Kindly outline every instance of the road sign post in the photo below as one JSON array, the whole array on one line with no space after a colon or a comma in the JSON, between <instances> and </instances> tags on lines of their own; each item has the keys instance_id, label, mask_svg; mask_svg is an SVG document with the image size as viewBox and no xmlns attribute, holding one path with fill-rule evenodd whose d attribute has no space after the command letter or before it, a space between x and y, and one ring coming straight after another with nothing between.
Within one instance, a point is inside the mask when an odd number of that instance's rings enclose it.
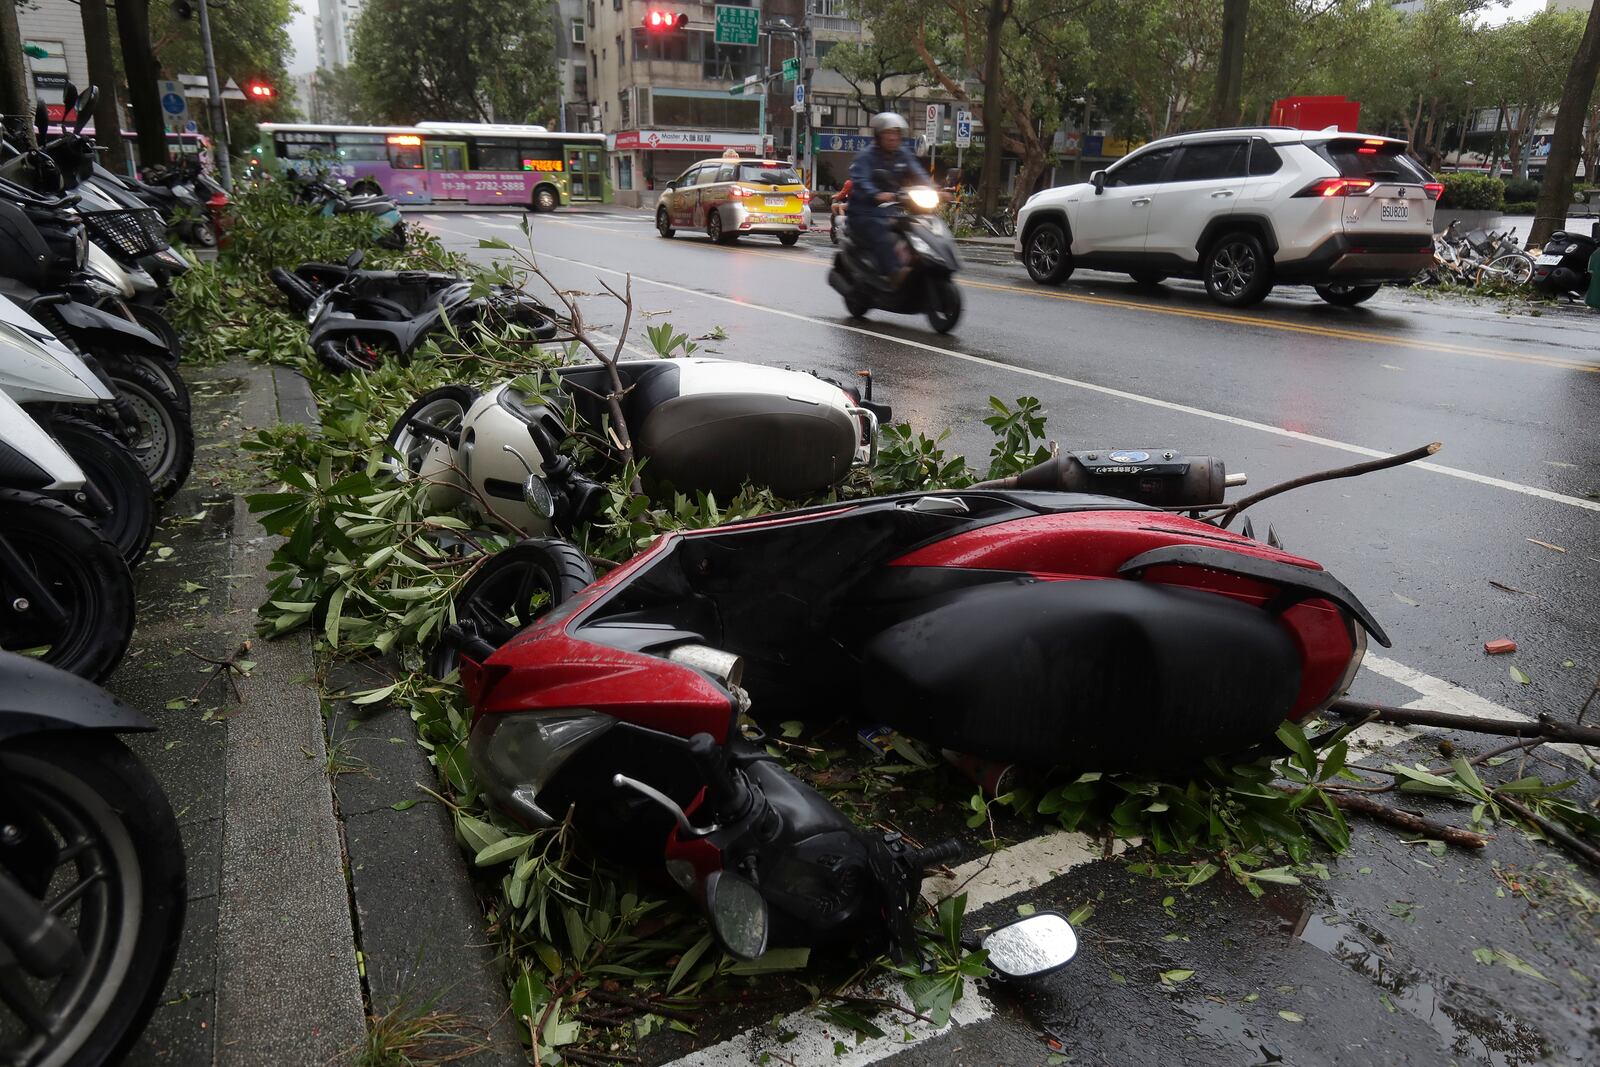
<instances>
[{"instance_id":1,"label":"road sign post","mask_svg":"<svg viewBox=\"0 0 1600 1067\"><path fill-rule=\"evenodd\" d=\"M955 142L957 150L957 169L961 169L963 150L971 145L971 112L965 109L955 111Z\"/></svg>"},{"instance_id":2,"label":"road sign post","mask_svg":"<svg viewBox=\"0 0 1600 1067\"><path fill-rule=\"evenodd\" d=\"M714 43L755 47L759 42L759 9L755 7L718 4L715 8L715 22Z\"/></svg>"}]
</instances>

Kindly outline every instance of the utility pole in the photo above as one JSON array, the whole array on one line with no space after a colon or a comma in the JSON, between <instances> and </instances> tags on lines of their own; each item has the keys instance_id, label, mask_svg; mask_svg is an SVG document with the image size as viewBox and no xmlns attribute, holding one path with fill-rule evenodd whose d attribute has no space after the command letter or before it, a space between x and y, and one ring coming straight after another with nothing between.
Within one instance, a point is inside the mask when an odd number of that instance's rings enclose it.
<instances>
[{"instance_id":1,"label":"utility pole","mask_svg":"<svg viewBox=\"0 0 1600 1067\"><path fill-rule=\"evenodd\" d=\"M213 147L219 170L220 183L226 191L232 193L232 180L226 122L217 72L210 26L207 0L198 0L200 27L204 55L208 94L209 114Z\"/></svg>"}]
</instances>

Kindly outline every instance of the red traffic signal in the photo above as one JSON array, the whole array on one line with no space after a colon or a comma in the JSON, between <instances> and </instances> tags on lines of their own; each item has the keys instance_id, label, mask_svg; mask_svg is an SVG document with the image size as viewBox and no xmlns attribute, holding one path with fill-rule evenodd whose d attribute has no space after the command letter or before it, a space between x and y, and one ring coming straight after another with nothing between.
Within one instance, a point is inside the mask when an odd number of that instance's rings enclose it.
<instances>
[{"instance_id":1,"label":"red traffic signal","mask_svg":"<svg viewBox=\"0 0 1600 1067\"><path fill-rule=\"evenodd\" d=\"M263 102L272 100L276 95L276 91L271 85L261 82L251 82L246 87L246 93L252 99Z\"/></svg>"},{"instance_id":2,"label":"red traffic signal","mask_svg":"<svg viewBox=\"0 0 1600 1067\"><path fill-rule=\"evenodd\" d=\"M687 13L673 12L662 9L650 9L643 21L646 31L663 32L687 29Z\"/></svg>"}]
</instances>

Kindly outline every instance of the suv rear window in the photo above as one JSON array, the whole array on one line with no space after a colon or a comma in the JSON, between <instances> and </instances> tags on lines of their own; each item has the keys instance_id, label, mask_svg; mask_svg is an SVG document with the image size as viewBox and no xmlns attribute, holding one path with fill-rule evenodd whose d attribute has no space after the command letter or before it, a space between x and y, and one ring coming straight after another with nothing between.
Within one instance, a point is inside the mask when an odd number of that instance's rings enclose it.
<instances>
[{"instance_id":1,"label":"suv rear window","mask_svg":"<svg viewBox=\"0 0 1600 1067\"><path fill-rule=\"evenodd\" d=\"M1403 181L1422 183L1430 180L1428 173L1419 162L1406 155L1404 143L1384 142L1369 144L1358 138L1332 140L1312 146L1314 151L1336 167L1340 177L1355 178L1398 179Z\"/></svg>"},{"instance_id":2,"label":"suv rear window","mask_svg":"<svg viewBox=\"0 0 1600 1067\"><path fill-rule=\"evenodd\" d=\"M781 185L800 184L801 180L797 172L790 166L779 165L775 166L758 163L740 163L737 180L757 184Z\"/></svg>"}]
</instances>

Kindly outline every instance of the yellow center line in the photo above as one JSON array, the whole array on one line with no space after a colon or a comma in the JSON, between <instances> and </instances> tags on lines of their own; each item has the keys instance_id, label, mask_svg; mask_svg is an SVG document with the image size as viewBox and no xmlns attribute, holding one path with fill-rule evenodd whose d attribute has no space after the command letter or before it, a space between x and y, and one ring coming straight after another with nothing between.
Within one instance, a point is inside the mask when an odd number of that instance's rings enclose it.
<instances>
[{"instance_id":1,"label":"yellow center line","mask_svg":"<svg viewBox=\"0 0 1600 1067\"><path fill-rule=\"evenodd\" d=\"M964 287L1014 293L1029 297L1050 299L1267 329L1362 343L1552 367L1588 373L1600 373L1600 363L1439 341L1427 341L1321 325L1288 322L1250 315L1194 308L1173 307L1122 299L987 282L964 278L958 283ZM793 264L829 267L829 261L812 256L798 256L791 252L777 252L748 247L739 247L740 254L758 256ZM635 241L660 241L660 237L621 233L613 229L561 219L547 219L557 225L588 229Z\"/></svg>"}]
</instances>

